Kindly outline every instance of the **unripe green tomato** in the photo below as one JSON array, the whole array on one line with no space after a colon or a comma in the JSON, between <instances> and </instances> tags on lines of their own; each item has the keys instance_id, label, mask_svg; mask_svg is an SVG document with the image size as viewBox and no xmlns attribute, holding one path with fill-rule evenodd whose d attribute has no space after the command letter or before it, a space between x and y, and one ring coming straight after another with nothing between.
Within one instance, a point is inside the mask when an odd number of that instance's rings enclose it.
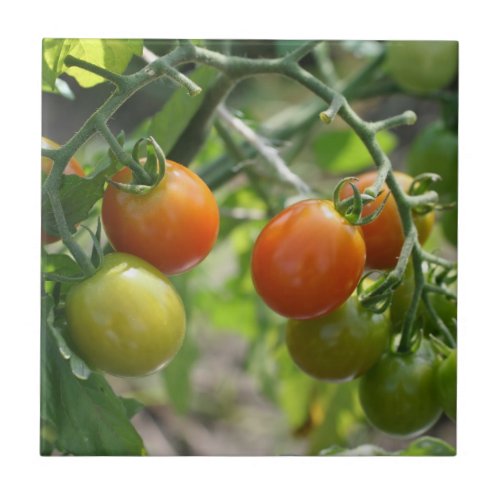
<instances>
[{"instance_id":1,"label":"unripe green tomato","mask_svg":"<svg viewBox=\"0 0 500 500\"><path fill-rule=\"evenodd\" d=\"M288 320L286 328L286 344L291 357L298 367L310 376L322 380L340 382L354 379L365 373L380 357L388 345L390 334L390 322L387 313L381 314L372 313L361 305L354 294L339 308L325 316L309 320Z\"/></svg>"},{"instance_id":2,"label":"unripe green tomato","mask_svg":"<svg viewBox=\"0 0 500 500\"><path fill-rule=\"evenodd\" d=\"M182 302L169 280L156 268L139 258L131 255L120 253L113 253L105 256L103 262L94 275L71 288L67 296L66 309L70 341L75 350L90 367L118 376L143 376L160 369L174 357L181 347L185 333L185 314Z\"/></svg>"},{"instance_id":3,"label":"unripe green tomato","mask_svg":"<svg viewBox=\"0 0 500 500\"><path fill-rule=\"evenodd\" d=\"M429 125L420 132L411 144L407 159L408 171L411 175L415 177L423 173L436 173L441 177L441 181L436 182L431 188L439 194L441 203L457 202L458 184L458 138L456 133L447 129L441 121L436 121Z\"/></svg>"},{"instance_id":4,"label":"unripe green tomato","mask_svg":"<svg viewBox=\"0 0 500 500\"><path fill-rule=\"evenodd\" d=\"M442 412L437 390L436 381L438 366L438 361L427 340L423 339L420 347L416 352L403 354L391 352L386 352L375 366L368 371L361 379L359 387L359 393L361 405L369 422L376 428L395 437L408 438L414 437L424 432L433 426L439 418Z\"/></svg>"},{"instance_id":5,"label":"unripe green tomato","mask_svg":"<svg viewBox=\"0 0 500 500\"><path fill-rule=\"evenodd\" d=\"M387 46L387 68L389 73L402 89L410 92L427 93L447 87L455 79L458 68L458 43L451 41L390 41Z\"/></svg>"},{"instance_id":6,"label":"unripe green tomato","mask_svg":"<svg viewBox=\"0 0 500 500\"><path fill-rule=\"evenodd\" d=\"M449 356L441 362L438 370L437 383L439 398L445 413L451 420L456 421L457 393L457 351L456 349L451 352Z\"/></svg>"}]
</instances>

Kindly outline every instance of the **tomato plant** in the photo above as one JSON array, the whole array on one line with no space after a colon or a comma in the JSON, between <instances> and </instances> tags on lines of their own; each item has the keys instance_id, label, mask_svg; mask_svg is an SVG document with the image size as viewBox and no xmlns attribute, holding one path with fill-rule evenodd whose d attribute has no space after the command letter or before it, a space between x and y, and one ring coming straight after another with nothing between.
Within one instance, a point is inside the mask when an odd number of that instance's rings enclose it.
<instances>
[{"instance_id":1,"label":"tomato plant","mask_svg":"<svg viewBox=\"0 0 500 500\"><path fill-rule=\"evenodd\" d=\"M306 373L318 379L338 382L351 380L364 374L380 357L388 345L390 333L390 323L387 314L376 314L369 311L360 304L357 298L354 294L342 306L325 316L308 320L288 320L286 328L286 344L293 361Z\"/></svg>"},{"instance_id":2,"label":"tomato plant","mask_svg":"<svg viewBox=\"0 0 500 500\"><path fill-rule=\"evenodd\" d=\"M437 391L436 384L438 361L428 342L424 339L416 352L404 353L386 352L379 361L361 380L359 388L360 402L368 420L372 425L388 434L406 438L419 435L429 429L437 420L442 412Z\"/></svg>"},{"instance_id":3,"label":"tomato plant","mask_svg":"<svg viewBox=\"0 0 500 500\"><path fill-rule=\"evenodd\" d=\"M290 206L274 217L261 232L254 245L251 264L253 281L256 290L269 307L284 317L298 319L308 319L327 314L340 306L347 300L357 285L363 271L365 260L365 246L360 230L346 222L335 210L332 202L324 200L306 200Z\"/></svg>"},{"instance_id":4,"label":"tomato plant","mask_svg":"<svg viewBox=\"0 0 500 500\"><path fill-rule=\"evenodd\" d=\"M403 228L396 201L391 193L381 213L375 220L361 227L366 245L366 262L368 266L377 269L385 269L394 267L400 255L404 240ZM424 215L413 215L414 221L417 228L420 243L424 243L430 234L435 220L434 212L430 212ZM354 182L361 192L375 183L376 171L360 175L358 181ZM404 190L408 191L413 180L411 176L401 172L395 172L396 180ZM362 215L367 216L374 212L382 203L384 198L384 192L377 199L363 207ZM345 199L353 193L351 185L345 185L340 196ZM385 184L383 191L387 192L388 188Z\"/></svg>"},{"instance_id":5,"label":"tomato plant","mask_svg":"<svg viewBox=\"0 0 500 500\"><path fill-rule=\"evenodd\" d=\"M133 254L149 262L167 275L179 274L193 268L207 256L216 241L219 225L219 213L215 198L209 188L194 172L175 162L167 161L165 176L149 193L139 195L121 191L113 185L108 185L103 198L102 215L104 228L113 247L118 251ZM132 172L125 167L112 178L115 182L128 183L132 178Z\"/></svg>"},{"instance_id":6,"label":"tomato plant","mask_svg":"<svg viewBox=\"0 0 500 500\"><path fill-rule=\"evenodd\" d=\"M85 176L84 171L79 162L75 158L71 158L64 170L64 175L77 175L81 177ZM52 168L53 163L51 159L42 156L41 163L41 167L43 175L48 175ZM42 136L42 148L47 149L57 149L61 146L53 141ZM49 244L58 241L58 237L48 234L42 230L42 234L41 239L43 244Z\"/></svg>"},{"instance_id":7,"label":"tomato plant","mask_svg":"<svg viewBox=\"0 0 500 500\"><path fill-rule=\"evenodd\" d=\"M438 392L440 401L445 413L451 420L456 421L457 395L457 351L455 348L441 363L438 370L437 381Z\"/></svg>"},{"instance_id":8,"label":"tomato plant","mask_svg":"<svg viewBox=\"0 0 500 500\"><path fill-rule=\"evenodd\" d=\"M121 253L113 253L105 256L101 266L94 275L71 288L66 301L66 313L69 329L70 340L75 349L91 367L119 376L140 376L149 374L159 369L171 360L181 347L185 332L185 316L183 304L169 280L155 268L138 257Z\"/></svg>"},{"instance_id":9,"label":"tomato plant","mask_svg":"<svg viewBox=\"0 0 500 500\"><path fill-rule=\"evenodd\" d=\"M427 93L441 89L451 84L457 73L458 67L458 42L446 41L393 41L388 43L387 52L387 69L394 80L405 90L418 93Z\"/></svg>"}]
</instances>

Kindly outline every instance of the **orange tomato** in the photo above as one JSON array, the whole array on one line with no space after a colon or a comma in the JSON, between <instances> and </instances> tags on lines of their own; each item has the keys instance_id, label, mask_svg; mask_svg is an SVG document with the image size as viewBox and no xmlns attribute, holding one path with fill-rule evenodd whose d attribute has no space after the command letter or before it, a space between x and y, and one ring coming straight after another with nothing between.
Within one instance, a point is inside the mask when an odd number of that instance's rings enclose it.
<instances>
[{"instance_id":1,"label":"orange tomato","mask_svg":"<svg viewBox=\"0 0 500 500\"><path fill-rule=\"evenodd\" d=\"M259 294L269 307L282 316L297 319L308 319L325 315L339 307L347 300L357 285L365 264L365 245L360 229L351 225L335 210L332 202L325 200L305 200L290 206L274 217L261 232L254 245L251 266L254 285Z\"/></svg>"},{"instance_id":2,"label":"orange tomato","mask_svg":"<svg viewBox=\"0 0 500 500\"><path fill-rule=\"evenodd\" d=\"M167 275L179 274L192 268L206 257L215 243L219 227L219 212L215 198L209 188L199 176L187 168L167 159L165 176L156 187L146 194L140 195L124 192L109 184L103 198L102 214L103 226L111 244L117 251L132 254L145 260ZM129 183L132 178L132 171L126 166L112 178L121 183Z\"/></svg>"},{"instance_id":3,"label":"orange tomato","mask_svg":"<svg viewBox=\"0 0 500 500\"><path fill-rule=\"evenodd\" d=\"M383 210L375 220L361 227L366 245L366 262L369 267L376 269L384 269L393 268L397 263L404 241L404 232L397 205L395 200L391 193ZM429 236L433 226L435 218L434 212L430 212L424 215L414 215L413 219L417 229L419 242L423 244ZM355 183L361 192L375 182L377 172L370 172L360 176L359 181ZM383 201L388 188L385 183L383 193L375 200L364 207L362 212L363 216L371 215ZM404 190L408 191L413 180L411 176L401 172L394 172L397 181ZM352 189L350 185L345 185L340 197L345 198L352 195Z\"/></svg>"}]
</instances>

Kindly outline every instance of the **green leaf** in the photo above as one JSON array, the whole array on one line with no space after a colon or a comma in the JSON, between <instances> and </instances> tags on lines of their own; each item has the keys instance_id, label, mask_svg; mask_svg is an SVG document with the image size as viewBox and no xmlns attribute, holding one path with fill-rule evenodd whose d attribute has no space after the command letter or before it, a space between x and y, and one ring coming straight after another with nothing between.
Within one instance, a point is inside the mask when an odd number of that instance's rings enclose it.
<instances>
[{"instance_id":1,"label":"green leaf","mask_svg":"<svg viewBox=\"0 0 500 500\"><path fill-rule=\"evenodd\" d=\"M81 270L77 263L68 255L64 254L49 254L44 252L42 256L42 273L51 273L63 276L74 277L81 275ZM55 283L51 281L45 281L44 286L45 292L48 294L53 294ZM59 294L64 295L72 285L68 283L61 283L59 291Z\"/></svg>"},{"instance_id":2,"label":"green leaf","mask_svg":"<svg viewBox=\"0 0 500 500\"><path fill-rule=\"evenodd\" d=\"M107 80L102 77L83 69L75 67L65 67L64 62L65 56L70 55L118 74L122 74L127 67L133 55L142 55L143 41L139 39L129 40L95 39L43 39L43 55L42 78L44 87L55 90L56 78L63 73L73 76L82 88L92 87Z\"/></svg>"},{"instance_id":3,"label":"green leaf","mask_svg":"<svg viewBox=\"0 0 500 500\"><path fill-rule=\"evenodd\" d=\"M185 88L178 88L159 112L153 116L151 121L148 135L152 135L161 147L167 156L203 102L206 91L210 84L214 82L219 72L213 68L206 66L201 66L192 72L188 77L199 85L203 90L198 96L189 96Z\"/></svg>"},{"instance_id":4,"label":"green leaf","mask_svg":"<svg viewBox=\"0 0 500 500\"><path fill-rule=\"evenodd\" d=\"M98 200L102 198L104 191L105 182L108 176L111 175L116 167L112 165L109 159L104 157L102 166L92 175L84 178L74 175L63 175L59 193L60 198L67 222L70 229L87 218L91 209ZM43 230L50 235L59 236L56 222L48 196L44 193L42 197L42 222Z\"/></svg>"},{"instance_id":5,"label":"green leaf","mask_svg":"<svg viewBox=\"0 0 500 500\"><path fill-rule=\"evenodd\" d=\"M199 356L198 348L190 336L186 336L183 346L172 362L167 367L163 372L164 379L169 396L170 401L179 413L186 413L189 409L192 396L190 375L193 367Z\"/></svg>"},{"instance_id":6,"label":"green leaf","mask_svg":"<svg viewBox=\"0 0 500 500\"><path fill-rule=\"evenodd\" d=\"M313 149L316 161L320 167L339 174L358 172L374 164L373 160L365 146L355 132L349 129L328 132L320 135L316 138L313 144ZM397 138L393 133L386 131L382 131L377 134L377 139L381 147L386 154L390 153L397 145Z\"/></svg>"},{"instance_id":7,"label":"green leaf","mask_svg":"<svg viewBox=\"0 0 500 500\"><path fill-rule=\"evenodd\" d=\"M120 397L121 401L123 405L128 418L130 419L138 413L144 408L144 405L138 401L132 398L128 398Z\"/></svg>"},{"instance_id":8,"label":"green leaf","mask_svg":"<svg viewBox=\"0 0 500 500\"><path fill-rule=\"evenodd\" d=\"M102 375L93 372L85 381L75 377L71 370L70 363L60 354L54 335L54 327L51 320L52 314L52 301L46 296L42 301L42 323L41 410L42 428L49 427L55 435L54 446L61 452L73 455L93 456L100 455L144 455L145 451L141 438L129 420L131 405L115 395ZM41 452L46 454L48 446L43 446Z\"/></svg>"}]
</instances>

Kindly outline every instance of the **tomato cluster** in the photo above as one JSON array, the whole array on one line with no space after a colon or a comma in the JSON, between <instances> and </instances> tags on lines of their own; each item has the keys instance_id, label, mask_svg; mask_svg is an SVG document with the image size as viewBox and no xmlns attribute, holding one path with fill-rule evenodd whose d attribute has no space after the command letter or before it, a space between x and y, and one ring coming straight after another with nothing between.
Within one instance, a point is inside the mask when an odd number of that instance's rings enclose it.
<instances>
[{"instance_id":1,"label":"tomato cluster","mask_svg":"<svg viewBox=\"0 0 500 500\"><path fill-rule=\"evenodd\" d=\"M396 266L404 241L404 233L397 204L390 192L384 206L376 219L359 227L351 225L335 209L333 203L323 200L306 200L291 205L269 221L256 240L252 254L251 269L255 288L265 303L277 313L287 318L285 341L290 357L301 370L310 376L323 381L340 382L360 378L359 393L360 401L369 422L378 429L395 436L410 437L422 433L435 423L444 410L452 419L454 402L452 369L453 357L444 361L433 351L427 338L422 340L419 348L403 353L393 351L394 335L400 332L403 317L413 294L413 273L410 265L404 281L398 288L394 298L395 307L384 313L371 312L360 304L355 290L365 267L382 270ZM435 221L434 211L423 214L412 214L421 245L429 236ZM431 299L441 317L448 315L451 322L456 320L456 306L442 295L436 295ZM389 188L385 184L381 195L362 209L361 217L368 216L380 207ZM377 175L373 172L360 176L356 184L361 193L374 183ZM395 179L403 190L408 192L413 182L413 176L395 171ZM436 333L436 326L428 315L424 315L426 333ZM353 187L346 185L341 192L341 200L353 195Z\"/></svg>"},{"instance_id":2,"label":"tomato cluster","mask_svg":"<svg viewBox=\"0 0 500 500\"><path fill-rule=\"evenodd\" d=\"M136 194L117 188L118 184L109 183L103 198L102 214L103 224L110 243L116 251L105 256L94 274L71 288L66 298L66 313L69 341L73 348L90 367L118 376L143 376L158 370L167 364L180 349L185 335L186 323L183 303L167 276L190 270L205 258L215 243L219 227L219 212L214 196L207 186L195 173L175 162L167 161L163 178L145 194ZM132 181L132 173L126 166L112 178L116 183L127 184ZM84 176L83 170L76 160L72 159L63 173ZM52 161L42 158L42 171L47 174L52 167ZM56 149L58 145L44 138L42 146ZM57 238L42 234L43 243L54 242Z\"/></svg>"}]
</instances>

